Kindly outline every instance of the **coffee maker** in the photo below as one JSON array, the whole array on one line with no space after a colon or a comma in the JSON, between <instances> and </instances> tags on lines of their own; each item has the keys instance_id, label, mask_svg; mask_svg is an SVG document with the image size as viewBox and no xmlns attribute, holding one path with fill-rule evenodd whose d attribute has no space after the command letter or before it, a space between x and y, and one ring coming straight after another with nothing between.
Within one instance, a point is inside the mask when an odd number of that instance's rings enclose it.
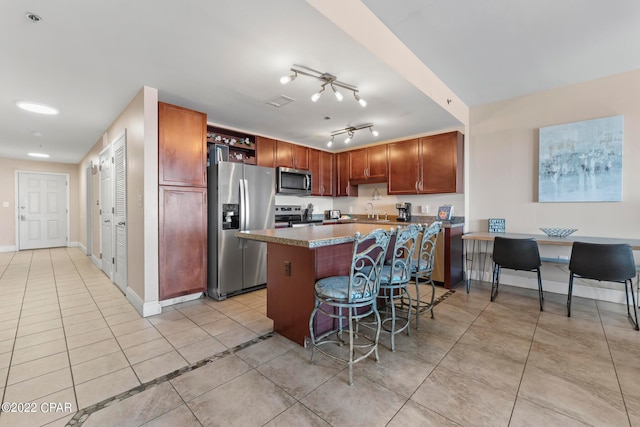
<instances>
[{"instance_id":1,"label":"coffee maker","mask_svg":"<svg viewBox=\"0 0 640 427\"><path fill-rule=\"evenodd\" d=\"M402 203L398 203L397 202L396 207L398 210L397 221L407 222L411 220L411 203L403 202Z\"/></svg>"}]
</instances>

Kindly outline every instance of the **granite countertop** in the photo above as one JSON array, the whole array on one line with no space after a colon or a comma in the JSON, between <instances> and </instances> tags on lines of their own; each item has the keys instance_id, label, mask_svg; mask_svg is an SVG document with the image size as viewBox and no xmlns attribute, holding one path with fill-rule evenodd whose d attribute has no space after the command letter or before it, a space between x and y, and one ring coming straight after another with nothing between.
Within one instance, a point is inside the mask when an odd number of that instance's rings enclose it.
<instances>
[{"instance_id":1,"label":"granite countertop","mask_svg":"<svg viewBox=\"0 0 640 427\"><path fill-rule=\"evenodd\" d=\"M275 243L303 247L311 249L320 247L340 244L354 241L355 233L367 234L376 229L381 228L390 229L398 226L389 222L379 222L375 224L368 224L356 223L301 227L297 228L286 228L259 230L239 231L234 234L240 238L270 243Z\"/></svg>"},{"instance_id":2,"label":"granite countertop","mask_svg":"<svg viewBox=\"0 0 640 427\"><path fill-rule=\"evenodd\" d=\"M423 224L430 224L438 220L435 216L412 216L410 222L402 221L398 221L396 216L388 215L389 221L371 219L366 217L366 215L351 215L351 219L341 219L336 221L339 223L354 223L377 224L391 224L395 226L413 223ZM460 227L464 226L464 217L452 217L451 220L446 221L442 221L443 227L448 228Z\"/></svg>"}]
</instances>

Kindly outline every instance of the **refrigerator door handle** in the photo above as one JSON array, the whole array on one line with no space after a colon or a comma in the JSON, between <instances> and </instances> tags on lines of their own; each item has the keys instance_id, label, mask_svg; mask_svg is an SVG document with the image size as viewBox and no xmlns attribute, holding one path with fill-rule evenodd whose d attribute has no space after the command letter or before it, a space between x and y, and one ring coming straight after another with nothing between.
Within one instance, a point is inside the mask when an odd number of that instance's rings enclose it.
<instances>
[{"instance_id":1,"label":"refrigerator door handle","mask_svg":"<svg viewBox=\"0 0 640 427\"><path fill-rule=\"evenodd\" d=\"M249 188L247 180L244 179L240 181L244 187L244 193L243 197L242 202L244 206L244 221L243 230L247 230L249 228L250 220L250 213L251 211L249 199L250 200Z\"/></svg>"},{"instance_id":2,"label":"refrigerator door handle","mask_svg":"<svg viewBox=\"0 0 640 427\"><path fill-rule=\"evenodd\" d=\"M246 202L245 189L244 180L240 178L239 183L239 200L240 208L239 210L240 218L239 224L240 228L240 232L245 230L245 221L246 211L245 200Z\"/></svg>"}]
</instances>

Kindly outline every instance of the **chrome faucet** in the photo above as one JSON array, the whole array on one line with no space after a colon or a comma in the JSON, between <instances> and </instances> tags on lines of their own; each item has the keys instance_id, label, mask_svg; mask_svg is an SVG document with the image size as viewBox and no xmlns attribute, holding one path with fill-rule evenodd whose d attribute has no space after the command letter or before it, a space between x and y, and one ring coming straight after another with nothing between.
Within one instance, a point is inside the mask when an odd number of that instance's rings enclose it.
<instances>
[{"instance_id":1,"label":"chrome faucet","mask_svg":"<svg viewBox=\"0 0 640 427\"><path fill-rule=\"evenodd\" d=\"M371 213L369 214L367 214L367 218L370 219L374 219L375 217L374 211L374 207L372 202L368 202L365 208L365 211L368 212L368 208L370 205L371 209Z\"/></svg>"}]
</instances>

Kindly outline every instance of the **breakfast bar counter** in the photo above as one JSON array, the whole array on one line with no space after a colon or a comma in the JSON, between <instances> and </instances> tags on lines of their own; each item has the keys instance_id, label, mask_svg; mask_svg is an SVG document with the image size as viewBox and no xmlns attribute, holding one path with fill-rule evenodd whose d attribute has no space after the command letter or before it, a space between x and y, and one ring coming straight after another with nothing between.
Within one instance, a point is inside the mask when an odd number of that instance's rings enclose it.
<instances>
[{"instance_id":1,"label":"breakfast bar counter","mask_svg":"<svg viewBox=\"0 0 640 427\"><path fill-rule=\"evenodd\" d=\"M271 229L255 231L243 231L236 234L239 238L261 241L267 243L267 316L274 321L274 331L301 345L305 344L305 338L309 337L309 319L315 303L314 287L317 280L325 277L349 274L355 233L360 232L363 236L378 228L395 228L392 224L382 222L378 224L341 224L293 228ZM333 321L330 317L316 316L314 328L320 333L334 328Z\"/></svg>"}]
</instances>

